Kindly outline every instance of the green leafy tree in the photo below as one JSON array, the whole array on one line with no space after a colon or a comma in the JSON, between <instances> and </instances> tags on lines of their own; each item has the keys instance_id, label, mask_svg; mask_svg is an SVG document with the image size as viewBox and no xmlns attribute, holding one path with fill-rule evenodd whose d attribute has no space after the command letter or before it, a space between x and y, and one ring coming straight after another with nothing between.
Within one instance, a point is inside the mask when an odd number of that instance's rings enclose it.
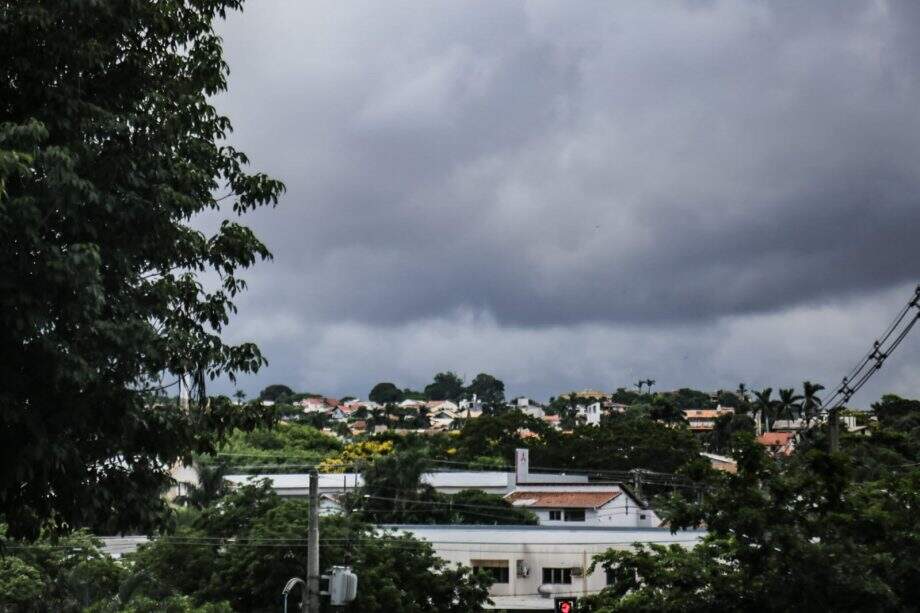
<instances>
[{"instance_id":1,"label":"green leafy tree","mask_svg":"<svg viewBox=\"0 0 920 613\"><path fill-rule=\"evenodd\" d=\"M264 388L259 395L259 400L264 400L276 402L282 401L293 396L295 392L289 387L282 384L272 384Z\"/></svg>"},{"instance_id":2,"label":"green leafy tree","mask_svg":"<svg viewBox=\"0 0 920 613\"><path fill-rule=\"evenodd\" d=\"M505 386L503 382L493 376L486 373L480 373L475 377L465 389L464 394L466 397L470 398L474 395L493 413L505 404Z\"/></svg>"},{"instance_id":3,"label":"green leafy tree","mask_svg":"<svg viewBox=\"0 0 920 613\"><path fill-rule=\"evenodd\" d=\"M735 434L739 432L746 432L752 435L755 433L756 426L752 417L745 414L733 414L727 413L716 418L713 429L709 434L708 441L708 445L710 450L717 453L731 453L732 449L732 444Z\"/></svg>"},{"instance_id":4,"label":"green leafy tree","mask_svg":"<svg viewBox=\"0 0 920 613\"><path fill-rule=\"evenodd\" d=\"M185 595L198 605L226 600L238 611L277 611L280 586L293 576L303 576L310 505L303 499L282 499L265 486L244 486L207 511L192 530L163 539L143 548L131 557L132 567L140 580L169 593ZM352 516L322 517L320 527L323 540L320 552L321 569L348 562L360 578L357 600L344 608L346 612L398 611L403 612L453 612L480 611L487 596L489 580L463 567L451 566L436 557L430 545L404 534L381 533ZM231 526L223 518L228 515L234 518ZM223 543L218 537L233 537Z\"/></svg>"},{"instance_id":5,"label":"green leafy tree","mask_svg":"<svg viewBox=\"0 0 920 613\"><path fill-rule=\"evenodd\" d=\"M86 531L76 531L64 537L52 539L45 536L33 542L1 538L0 543L4 556L0 560L0 605L13 606L15 611L52 611L73 612L112 601L127 573L117 562L101 551L101 542Z\"/></svg>"},{"instance_id":6,"label":"green leafy tree","mask_svg":"<svg viewBox=\"0 0 920 613\"><path fill-rule=\"evenodd\" d=\"M403 401L403 392L392 383L388 382L380 382L373 387L368 396L369 400L382 404L397 403Z\"/></svg>"},{"instance_id":7,"label":"green leafy tree","mask_svg":"<svg viewBox=\"0 0 920 613\"><path fill-rule=\"evenodd\" d=\"M920 526L920 516L914 511L920 492L920 470L891 473L878 482L854 483L851 459L842 454L830 455L815 448L787 463L778 464L748 435L740 435L735 444L739 473L712 475L710 485L702 491L701 500L674 497L664 513L673 529L705 525L708 532L701 545L691 550L681 546L650 545L631 551L609 551L596 559L594 564L609 571L613 584L586 603L592 611L786 611L790 610L853 611L909 610L917 603L920 549L914 536Z\"/></svg>"},{"instance_id":8,"label":"green leafy tree","mask_svg":"<svg viewBox=\"0 0 920 613\"><path fill-rule=\"evenodd\" d=\"M33 605L37 604L44 590L44 585L40 571L17 557L7 556L0 559L0 603L5 611L9 607L13 607L17 610L28 610Z\"/></svg>"},{"instance_id":9,"label":"green leafy tree","mask_svg":"<svg viewBox=\"0 0 920 613\"><path fill-rule=\"evenodd\" d=\"M650 402L650 407L649 414L652 419L659 420L669 424L684 421L684 416L683 411L678 408L676 403L670 397L660 394L656 394Z\"/></svg>"},{"instance_id":10,"label":"green leafy tree","mask_svg":"<svg viewBox=\"0 0 920 613\"><path fill-rule=\"evenodd\" d=\"M426 386L424 392L427 399L432 400L446 400L457 401L462 397L464 389L463 381L459 376L449 371L436 374L432 383Z\"/></svg>"},{"instance_id":11,"label":"green leafy tree","mask_svg":"<svg viewBox=\"0 0 920 613\"><path fill-rule=\"evenodd\" d=\"M239 0L35 2L5 3L0 14L0 307L0 504L11 533L36 537L40 525L70 527L112 521L126 528L156 525L167 509L157 493L169 484L168 467L176 460L211 449L227 430L248 420L227 398L205 400L206 379L256 370L266 362L255 344L227 345L220 336L246 283L238 273L271 254L249 229L232 218L278 200L284 185L264 175L247 171L247 157L226 142L232 126L209 102L226 87L227 70L214 20L241 6ZM175 379L170 373L185 373L195 393L190 412L147 400ZM205 211L227 216L210 236L192 226L189 221Z\"/></svg>"}]
</instances>

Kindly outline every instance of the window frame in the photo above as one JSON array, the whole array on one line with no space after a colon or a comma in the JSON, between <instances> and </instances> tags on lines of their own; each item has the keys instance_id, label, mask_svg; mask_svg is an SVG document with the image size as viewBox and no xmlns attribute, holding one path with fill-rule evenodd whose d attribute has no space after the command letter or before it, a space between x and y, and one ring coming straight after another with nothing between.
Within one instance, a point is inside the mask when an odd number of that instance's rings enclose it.
<instances>
[{"instance_id":1,"label":"window frame","mask_svg":"<svg viewBox=\"0 0 920 613\"><path fill-rule=\"evenodd\" d=\"M571 585L572 583L571 567L542 567L542 583L548 585ZM549 581L546 580L549 575Z\"/></svg>"},{"instance_id":2,"label":"window frame","mask_svg":"<svg viewBox=\"0 0 920 613\"><path fill-rule=\"evenodd\" d=\"M474 573L481 571L491 576L493 580L493 584L500 584L505 585L510 584L510 564L508 560L494 560L476 559L471 561L470 564Z\"/></svg>"}]
</instances>

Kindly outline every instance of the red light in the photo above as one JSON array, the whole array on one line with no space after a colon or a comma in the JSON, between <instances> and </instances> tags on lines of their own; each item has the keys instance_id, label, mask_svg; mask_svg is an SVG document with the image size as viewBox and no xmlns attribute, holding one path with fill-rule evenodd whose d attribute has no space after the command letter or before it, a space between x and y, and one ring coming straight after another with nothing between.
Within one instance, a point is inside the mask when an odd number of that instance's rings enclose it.
<instances>
[{"instance_id":1,"label":"red light","mask_svg":"<svg viewBox=\"0 0 920 613\"><path fill-rule=\"evenodd\" d=\"M571 604L568 602L563 602L561 603L560 604L560 612L563 613L571 613Z\"/></svg>"}]
</instances>

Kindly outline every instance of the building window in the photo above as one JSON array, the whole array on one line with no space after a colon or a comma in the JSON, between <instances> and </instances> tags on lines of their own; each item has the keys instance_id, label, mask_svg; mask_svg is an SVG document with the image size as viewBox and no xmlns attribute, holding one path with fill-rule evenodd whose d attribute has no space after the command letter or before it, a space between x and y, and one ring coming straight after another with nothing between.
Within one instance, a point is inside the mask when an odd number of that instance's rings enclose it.
<instances>
[{"instance_id":1,"label":"building window","mask_svg":"<svg viewBox=\"0 0 920 613\"><path fill-rule=\"evenodd\" d=\"M585 509L566 509L564 515L565 521L570 522L585 522Z\"/></svg>"},{"instance_id":2,"label":"building window","mask_svg":"<svg viewBox=\"0 0 920 613\"><path fill-rule=\"evenodd\" d=\"M572 582L571 568L543 568L543 584L571 584Z\"/></svg>"},{"instance_id":3,"label":"building window","mask_svg":"<svg viewBox=\"0 0 920 613\"><path fill-rule=\"evenodd\" d=\"M561 521L562 519L562 511L560 510L550 510L549 513L549 520L552 521Z\"/></svg>"},{"instance_id":4,"label":"building window","mask_svg":"<svg viewBox=\"0 0 920 613\"><path fill-rule=\"evenodd\" d=\"M475 573L481 571L489 575L492 579L494 584L505 584L509 583L509 562L506 560L471 560L471 565Z\"/></svg>"}]
</instances>

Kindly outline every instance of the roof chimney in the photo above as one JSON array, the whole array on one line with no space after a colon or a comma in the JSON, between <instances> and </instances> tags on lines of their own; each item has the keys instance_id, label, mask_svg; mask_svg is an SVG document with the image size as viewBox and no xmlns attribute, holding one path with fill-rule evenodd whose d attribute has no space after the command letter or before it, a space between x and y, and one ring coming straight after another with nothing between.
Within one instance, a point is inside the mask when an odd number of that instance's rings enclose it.
<instances>
[{"instance_id":1,"label":"roof chimney","mask_svg":"<svg viewBox=\"0 0 920 613\"><path fill-rule=\"evenodd\" d=\"M526 483L529 479L529 450L525 448L518 448L515 452L516 483Z\"/></svg>"}]
</instances>

